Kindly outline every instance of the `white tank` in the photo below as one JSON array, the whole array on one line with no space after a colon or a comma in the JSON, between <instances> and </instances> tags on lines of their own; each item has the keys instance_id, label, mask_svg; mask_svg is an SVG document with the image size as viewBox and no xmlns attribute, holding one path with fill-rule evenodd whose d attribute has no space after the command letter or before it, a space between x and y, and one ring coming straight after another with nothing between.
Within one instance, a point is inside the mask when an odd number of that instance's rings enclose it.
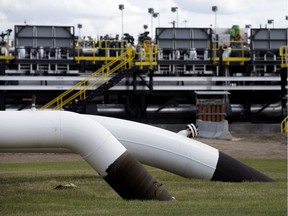
<instances>
[{"instance_id":1,"label":"white tank","mask_svg":"<svg viewBox=\"0 0 288 216\"><path fill-rule=\"evenodd\" d=\"M162 49L158 49L158 59L161 60L163 59L163 50Z\"/></svg>"},{"instance_id":2,"label":"white tank","mask_svg":"<svg viewBox=\"0 0 288 216\"><path fill-rule=\"evenodd\" d=\"M204 60L208 60L208 51L209 50L205 49L204 54Z\"/></svg>"},{"instance_id":3,"label":"white tank","mask_svg":"<svg viewBox=\"0 0 288 216\"><path fill-rule=\"evenodd\" d=\"M180 59L180 52L181 51L177 50L175 52L175 59Z\"/></svg>"},{"instance_id":4,"label":"white tank","mask_svg":"<svg viewBox=\"0 0 288 216\"><path fill-rule=\"evenodd\" d=\"M22 59L26 57L26 51L24 46L20 46L18 49L18 59Z\"/></svg>"},{"instance_id":5,"label":"white tank","mask_svg":"<svg viewBox=\"0 0 288 216\"><path fill-rule=\"evenodd\" d=\"M222 55L223 59L224 58L230 57L231 51L231 47L227 47L229 48L225 49Z\"/></svg>"},{"instance_id":6,"label":"white tank","mask_svg":"<svg viewBox=\"0 0 288 216\"><path fill-rule=\"evenodd\" d=\"M145 61L145 49L140 47L138 53L139 51L138 58L139 56L139 60Z\"/></svg>"},{"instance_id":7,"label":"white tank","mask_svg":"<svg viewBox=\"0 0 288 216\"><path fill-rule=\"evenodd\" d=\"M44 56L44 51L43 47L39 47L39 51L38 49L39 54L39 58L41 58L41 60Z\"/></svg>"},{"instance_id":8,"label":"white tank","mask_svg":"<svg viewBox=\"0 0 288 216\"><path fill-rule=\"evenodd\" d=\"M95 56L99 54L99 49L97 48L82 48L82 51L84 55L91 56L95 55Z\"/></svg>"},{"instance_id":9,"label":"white tank","mask_svg":"<svg viewBox=\"0 0 288 216\"><path fill-rule=\"evenodd\" d=\"M61 50L62 49L58 48L55 50L55 58L57 59L61 59Z\"/></svg>"},{"instance_id":10,"label":"white tank","mask_svg":"<svg viewBox=\"0 0 288 216\"><path fill-rule=\"evenodd\" d=\"M197 53L195 48L191 48L193 49L190 49L189 54L190 59L192 60L196 60L197 58Z\"/></svg>"},{"instance_id":11,"label":"white tank","mask_svg":"<svg viewBox=\"0 0 288 216\"><path fill-rule=\"evenodd\" d=\"M0 54L6 56L8 56L8 52L6 47L1 47Z\"/></svg>"}]
</instances>

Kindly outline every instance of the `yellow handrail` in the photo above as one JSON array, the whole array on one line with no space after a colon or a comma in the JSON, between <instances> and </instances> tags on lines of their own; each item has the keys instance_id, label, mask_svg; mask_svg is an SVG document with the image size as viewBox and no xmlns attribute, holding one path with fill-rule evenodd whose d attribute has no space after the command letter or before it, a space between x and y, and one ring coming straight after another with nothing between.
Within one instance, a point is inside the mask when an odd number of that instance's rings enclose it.
<instances>
[{"instance_id":1,"label":"yellow handrail","mask_svg":"<svg viewBox=\"0 0 288 216\"><path fill-rule=\"evenodd\" d=\"M281 132L284 133L288 133L288 115L281 123Z\"/></svg>"},{"instance_id":2,"label":"yellow handrail","mask_svg":"<svg viewBox=\"0 0 288 216\"><path fill-rule=\"evenodd\" d=\"M129 67L133 65L129 62L133 60L133 56L131 56L131 49L133 48L128 47L126 52L123 53L112 61L109 62L93 73L88 76L84 79L76 84L70 89L69 89L46 104L41 107L40 110L43 110L52 106L53 105L57 105L53 108L56 109L60 109L65 105L75 99L79 96L81 100L86 98L86 90L92 87L101 80L101 78L107 77L114 72L124 66L128 63L129 63ZM101 72L102 74L99 81L99 78L87 85L88 81L94 78L98 75L100 74ZM109 70L110 67L118 61L121 61L121 63L113 68L113 69ZM81 89L69 97L68 97L69 94L78 89ZM64 100L65 95L69 98ZM104 71L107 70L106 74Z\"/></svg>"},{"instance_id":3,"label":"yellow handrail","mask_svg":"<svg viewBox=\"0 0 288 216\"><path fill-rule=\"evenodd\" d=\"M85 99L86 97L85 93L86 93L86 90L90 89L96 85L99 82L105 79L106 77L120 69L121 67L125 66L130 59L130 61L134 60L132 58L125 61L123 61L108 72L109 73L104 74L104 73L99 77L88 85L83 86L80 90L65 100L61 100L61 103L57 104L57 106L53 109L60 109L64 106L70 102L74 100L75 100L79 95L80 99ZM81 97L81 95L85 95L85 96Z\"/></svg>"},{"instance_id":4,"label":"yellow handrail","mask_svg":"<svg viewBox=\"0 0 288 216\"><path fill-rule=\"evenodd\" d=\"M137 45L135 53L138 57L138 60L136 60L135 64L141 68L139 69L143 69L143 66L149 66L150 69L154 69L152 68L157 65L157 61L158 47L156 44L152 45L150 40L146 40L143 44Z\"/></svg>"},{"instance_id":5,"label":"yellow handrail","mask_svg":"<svg viewBox=\"0 0 288 216\"><path fill-rule=\"evenodd\" d=\"M250 59L247 57L245 57L245 50L247 50L244 45L245 45L246 42L244 41L223 41L222 48L224 51L230 49L232 50L230 51L241 51L241 56L237 57L223 57L223 61L225 61L228 66L232 60L233 61L241 62L242 65L244 65L244 62ZM227 44L231 46L229 46L227 48ZM233 45L235 46L232 46Z\"/></svg>"},{"instance_id":6,"label":"yellow handrail","mask_svg":"<svg viewBox=\"0 0 288 216\"><path fill-rule=\"evenodd\" d=\"M78 64L82 61L92 61L94 65L97 61L103 61L107 62L111 60L113 60L118 57L116 56L110 56L110 51L113 51L121 54L122 53L124 52L126 47L128 47L128 41L126 40L93 40L79 39L75 41L75 42L77 46L76 47L77 52L75 58ZM79 51L83 50L81 49L87 49L85 50L91 51L89 55L85 55ZM101 52L105 51L105 55L103 56L99 56L95 53L103 51ZM116 46L111 46L111 44L113 45L114 44Z\"/></svg>"},{"instance_id":7,"label":"yellow handrail","mask_svg":"<svg viewBox=\"0 0 288 216\"><path fill-rule=\"evenodd\" d=\"M0 60L6 60L6 64L7 63L11 60L14 60L15 58L16 57L10 54L9 53L9 48L13 47L9 45L9 39L6 43L6 45L2 46L0 46ZM2 52L2 56L1 54Z\"/></svg>"},{"instance_id":8,"label":"yellow handrail","mask_svg":"<svg viewBox=\"0 0 288 216\"><path fill-rule=\"evenodd\" d=\"M288 67L288 46L281 46L279 50L279 54L281 58L281 68L283 68Z\"/></svg>"},{"instance_id":9,"label":"yellow handrail","mask_svg":"<svg viewBox=\"0 0 288 216\"><path fill-rule=\"evenodd\" d=\"M247 57L245 57L245 51L247 50L244 46L246 42L244 41L235 41L226 40L222 41L212 41L212 48L209 42L208 47L208 48L213 51L213 55L212 60L215 61L219 61L220 59L220 58L216 56L216 52L220 50L221 49L224 51L230 49L232 50L230 51L241 51L241 56L237 57L223 57L223 61L228 65L233 61L236 62L240 62L240 64L244 65L244 62L249 60L249 58ZM232 43L235 46L231 47Z\"/></svg>"}]
</instances>

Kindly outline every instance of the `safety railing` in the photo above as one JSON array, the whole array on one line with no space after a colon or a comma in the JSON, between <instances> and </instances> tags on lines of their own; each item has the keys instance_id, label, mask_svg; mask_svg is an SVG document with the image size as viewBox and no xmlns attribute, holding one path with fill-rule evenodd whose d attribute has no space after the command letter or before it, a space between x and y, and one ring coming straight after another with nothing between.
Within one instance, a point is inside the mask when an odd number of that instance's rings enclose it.
<instances>
[{"instance_id":1,"label":"safety railing","mask_svg":"<svg viewBox=\"0 0 288 216\"><path fill-rule=\"evenodd\" d=\"M281 123L281 132L284 133L288 133L288 115Z\"/></svg>"},{"instance_id":2,"label":"safety railing","mask_svg":"<svg viewBox=\"0 0 288 216\"><path fill-rule=\"evenodd\" d=\"M222 59L225 63L226 65L230 65L231 62L240 62L241 65L244 65L245 61L247 61L250 59L247 57L245 57L245 53L249 49L245 48L245 41L212 41L212 43L209 43L208 48L212 51L212 55L211 60L215 62L220 61L220 59L219 55L222 54ZM230 55L232 51L234 51L238 52L238 56L235 56L231 57ZM223 52L217 54L221 49Z\"/></svg>"},{"instance_id":3,"label":"safety railing","mask_svg":"<svg viewBox=\"0 0 288 216\"><path fill-rule=\"evenodd\" d=\"M232 62L240 62L241 65L244 65L245 61L247 61L250 59L247 57L245 57L245 52L249 49L245 48L245 41L223 41L222 47L223 53L223 61L228 65ZM231 52L233 52L233 51L237 52L238 55L236 56L230 57ZM225 45L228 44L229 46ZM227 54L226 56L224 55Z\"/></svg>"},{"instance_id":4,"label":"safety railing","mask_svg":"<svg viewBox=\"0 0 288 216\"><path fill-rule=\"evenodd\" d=\"M14 57L13 55L9 53L9 49L13 48L8 44L10 43L9 40L8 41L2 41L2 43L4 42L5 44L6 45L1 45L1 41L0 44L0 60L6 60L7 63L11 60L15 59L15 55Z\"/></svg>"},{"instance_id":5,"label":"safety railing","mask_svg":"<svg viewBox=\"0 0 288 216\"><path fill-rule=\"evenodd\" d=\"M285 68L288 67L288 46L281 46L279 50L279 54L281 58L281 68Z\"/></svg>"},{"instance_id":6,"label":"safety railing","mask_svg":"<svg viewBox=\"0 0 288 216\"><path fill-rule=\"evenodd\" d=\"M140 69L143 69L144 66L148 66L150 69L154 69L152 68L157 65L158 46L156 44L152 45L150 40L146 40L143 44L137 45L135 53L136 55L135 65L138 66L139 66Z\"/></svg>"},{"instance_id":7,"label":"safety railing","mask_svg":"<svg viewBox=\"0 0 288 216\"><path fill-rule=\"evenodd\" d=\"M75 59L79 65L80 61L92 61L95 65L96 61L105 61L107 62L113 60L123 53L126 49L127 46L128 48L128 42L125 40L77 40L76 43L77 44L76 49L76 54Z\"/></svg>"},{"instance_id":8,"label":"safety railing","mask_svg":"<svg viewBox=\"0 0 288 216\"><path fill-rule=\"evenodd\" d=\"M108 77L110 75L123 67L126 68L131 68L132 66L132 62L134 58L133 54L132 49L131 47L127 47L125 52L123 53L112 61L109 62L93 73L88 76L84 79L76 84L70 89L64 92L46 104L39 109L43 110L48 108L54 106L53 109L57 110L62 108L67 104L78 99L81 100L85 100L86 96L86 91L93 88L96 84L102 81ZM118 62L119 61L121 62L115 66L112 66ZM100 73L102 75L99 77Z\"/></svg>"},{"instance_id":9,"label":"safety railing","mask_svg":"<svg viewBox=\"0 0 288 216\"><path fill-rule=\"evenodd\" d=\"M214 63L219 61L220 59L217 54L219 52L220 48L219 41L211 41L213 42L208 42L208 49L212 51L211 55L213 55L210 58Z\"/></svg>"}]
</instances>

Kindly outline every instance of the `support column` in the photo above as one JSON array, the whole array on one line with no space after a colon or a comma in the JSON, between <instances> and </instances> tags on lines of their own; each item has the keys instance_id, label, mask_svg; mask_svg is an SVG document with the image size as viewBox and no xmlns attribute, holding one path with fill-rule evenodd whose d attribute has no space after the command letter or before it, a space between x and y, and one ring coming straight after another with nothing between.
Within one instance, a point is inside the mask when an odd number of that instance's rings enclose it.
<instances>
[{"instance_id":1,"label":"support column","mask_svg":"<svg viewBox=\"0 0 288 216\"><path fill-rule=\"evenodd\" d=\"M287 116L287 90L285 88L287 84L287 76L288 68L282 68L281 71L281 96L282 110L282 114L284 117Z\"/></svg>"},{"instance_id":2,"label":"support column","mask_svg":"<svg viewBox=\"0 0 288 216\"><path fill-rule=\"evenodd\" d=\"M5 98L5 92L4 91L0 91L0 110L3 111L6 109Z\"/></svg>"},{"instance_id":3,"label":"support column","mask_svg":"<svg viewBox=\"0 0 288 216\"><path fill-rule=\"evenodd\" d=\"M4 91L0 91L0 110L5 110L6 107L5 102L5 93ZM0 63L0 76L4 76L5 74L5 60L1 60ZM0 85L4 85L4 82L0 82Z\"/></svg>"}]
</instances>

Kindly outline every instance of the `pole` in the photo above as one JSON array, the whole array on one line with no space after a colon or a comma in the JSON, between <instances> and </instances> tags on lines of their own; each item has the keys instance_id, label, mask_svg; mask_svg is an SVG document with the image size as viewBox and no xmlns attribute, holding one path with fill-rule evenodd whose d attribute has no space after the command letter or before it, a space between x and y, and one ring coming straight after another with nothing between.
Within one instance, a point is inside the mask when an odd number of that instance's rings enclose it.
<instances>
[{"instance_id":1,"label":"pole","mask_svg":"<svg viewBox=\"0 0 288 216\"><path fill-rule=\"evenodd\" d=\"M121 3L118 7L120 11L121 9L121 38L123 38L123 27L124 29L123 22L123 15L124 5L122 4Z\"/></svg>"},{"instance_id":2,"label":"pole","mask_svg":"<svg viewBox=\"0 0 288 216\"><path fill-rule=\"evenodd\" d=\"M151 14L151 41L153 41L153 14Z\"/></svg>"},{"instance_id":3,"label":"pole","mask_svg":"<svg viewBox=\"0 0 288 216\"><path fill-rule=\"evenodd\" d=\"M179 20L178 7L177 10L177 29L179 26Z\"/></svg>"},{"instance_id":4,"label":"pole","mask_svg":"<svg viewBox=\"0 0 288 216\"><path fill-rule=\"evenodd\" d=\"M215 36L216 38L216 33L217 19L217 9L215 12L215 27L214 25L215 31Z\"/></svg>"},{"instance_id":5,"label":"pole","mask_svg":"<svg viewBox=\"0 0 288 216\"><path fill-rule=\"evenodd\" d=\"M123 37L123 10L121 10L122 18L122 24L121 37Z\"/></svg>"}]
</instances>

